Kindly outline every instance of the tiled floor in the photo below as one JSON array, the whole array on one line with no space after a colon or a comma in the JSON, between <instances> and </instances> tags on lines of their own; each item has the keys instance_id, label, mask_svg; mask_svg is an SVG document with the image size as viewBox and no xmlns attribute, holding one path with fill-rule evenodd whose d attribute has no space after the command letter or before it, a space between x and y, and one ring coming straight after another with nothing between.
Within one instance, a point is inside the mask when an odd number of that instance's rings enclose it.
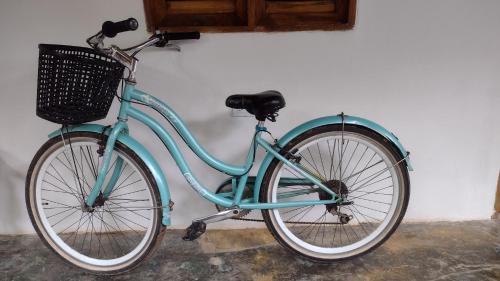
<instances>
[{"instance_id":1,"label":"tiled floor","mask_svg":"<svg viewBox=\"0 0 500 281\"><path fill-rule=\"evenodd\" d=\"M198 240L193 242L185 242L181 240L183 232L179 230L168 231L159 250L135 270L129 273L112 277L91 275L64 263L43 245L36 236L0 236L0 280L7 280L330 280L496 280L500 280L500 220L452 223L405 224L401 226L391 239L374 252L353 260L328 265L312 263L294 256L275 243L265 229L231 230L210 230Z\"/></svg>"}]
</instances>

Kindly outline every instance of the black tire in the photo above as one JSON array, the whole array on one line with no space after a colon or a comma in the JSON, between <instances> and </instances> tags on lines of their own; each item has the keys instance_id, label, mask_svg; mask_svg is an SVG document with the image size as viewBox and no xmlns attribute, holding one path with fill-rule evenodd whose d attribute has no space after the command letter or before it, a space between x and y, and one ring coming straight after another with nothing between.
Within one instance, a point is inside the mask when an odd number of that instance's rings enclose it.
<instances>
[{"instance_id":1,"label":"black tire","mask_svg":"<svg viewBox=\"0 0 500 281\"><path fill-rule=\"evenodd\" d=\"M25 198L28 211L32 224L43 243L65 262L93 274L104 275L113 275L123 273L131 270L140 264L147 256L151 255L160 243L165 232L166 227L162 223L162 213L160 207L154 210L155 216L154 225L150 239L147 243L147 246L130 262L126 262L124 266L115 266L115 268L110 270L104 270L90 266L81 266L84 264L79 262L72 257L66 257L47 234L43 227L39 225L40 218L34 202L35 196L35 185L34 181L37 177L41 163L39 163L42 158L46 159L51 152L46 153L56 146L60 146L63 141L61 135L48 140L38 151L31 162L27 175L26 182ZM117 140L114 150L119 151L127 156L130 161L133 161L142 172L148 183L152 192L152 196L156 202L161 202L156 182L151 172L145 164L136 153ZM98 142L101 138L100 134L89 132L73 132L75 133L64 134L64 141L67 145L69 139L83 138L92 139Z\"/></svg>"},{"instance_id":2,"label":"black tire","mask_svg":"<svg viewBox=\"0 0 500 281\"><path fill-rule=\"evenodd\" d=\"M321 257L307 253L302 250L298 249L297 245L293 245L287 237L280 231L271 217L273 210L262 210L262 215L267 227L276 240L285 248L291 252L314 262L327 263L350 259L369 253L384 243L395 231L404 217L408 204L410 192L410 184L408 170L402 156L397 148L388 140L379 134L367 128L353 125L338 125L327 125L314 128L303 133L290 141L282 150L285 153L291 151L298 145L318 135L330 132L337 132L342 131L355 133L366 137L380 144L398 164L395 167L401 176L401 180L403 195L399 205L400 207L397 216L393 219L393 223L384 236L369 248L361 252L351 255L341 257L329 258ZM266 203L270 201L270 194L272 187L272 178L281 162L275 158L271 163L264 176L259 197L260 202Z\"/></svg>"}]
</instances>

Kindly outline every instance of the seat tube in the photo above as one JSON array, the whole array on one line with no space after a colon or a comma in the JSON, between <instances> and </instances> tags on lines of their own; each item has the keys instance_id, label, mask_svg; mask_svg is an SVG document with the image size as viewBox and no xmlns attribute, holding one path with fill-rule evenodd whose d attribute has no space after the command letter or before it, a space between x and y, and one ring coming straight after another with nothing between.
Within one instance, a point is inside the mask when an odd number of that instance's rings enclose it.
<instances>
[{"instance_id":1,"label":"seat tube","mask_svg":"<svg viewBox=\"0 0 500 281\"><path fill-rule=\"evenodd\" d=\"M233 190L234 194L234 202L236 205L240 204L244 191L246 185L248 180L248 173L252 166L255 157L256 139L254 138L250 146L245 165L246 173L238 179L236 191ZM261 132L268 130L264 125L264 121L259 121L255 128L256 136L260 136ZM232 183L234 189L235 182Z\"/></svg>"}]
</instances>

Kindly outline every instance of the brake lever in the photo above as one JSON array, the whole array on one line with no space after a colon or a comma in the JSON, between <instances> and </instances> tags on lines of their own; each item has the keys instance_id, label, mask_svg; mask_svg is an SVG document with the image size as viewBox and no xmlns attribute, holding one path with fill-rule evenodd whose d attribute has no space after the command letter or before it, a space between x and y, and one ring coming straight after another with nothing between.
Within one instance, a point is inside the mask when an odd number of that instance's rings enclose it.
<instances>
[{"instance_id":1,"label":"brake lever","mask_svg":"<svg viewBox=\"0 0 500 281\"><path fill-rule=\"evenodd\" d=\"M104 47L103 41L105 37L102 33L102 31L101 31L96 34L88 38L87 39L86 41L88 45L95 49L103 49Z\"/></svg>"}]
</instances>

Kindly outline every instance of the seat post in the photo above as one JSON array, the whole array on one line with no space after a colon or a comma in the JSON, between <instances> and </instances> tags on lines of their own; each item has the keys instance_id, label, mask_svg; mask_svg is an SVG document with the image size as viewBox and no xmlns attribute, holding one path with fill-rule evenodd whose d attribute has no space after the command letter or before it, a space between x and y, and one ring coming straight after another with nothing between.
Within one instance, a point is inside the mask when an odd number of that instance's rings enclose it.
<instances>
[{"instance_id":1,"label":"seat post","mask_svg":"<svg viewBox=\"0 0 500 281\"><path fill-rule=\"evenodd\" d=\"M265 131L268 129L264 126L265 121L261 121L259 120L255 128L257 132Z\"/></svg>"}]
</instances>

